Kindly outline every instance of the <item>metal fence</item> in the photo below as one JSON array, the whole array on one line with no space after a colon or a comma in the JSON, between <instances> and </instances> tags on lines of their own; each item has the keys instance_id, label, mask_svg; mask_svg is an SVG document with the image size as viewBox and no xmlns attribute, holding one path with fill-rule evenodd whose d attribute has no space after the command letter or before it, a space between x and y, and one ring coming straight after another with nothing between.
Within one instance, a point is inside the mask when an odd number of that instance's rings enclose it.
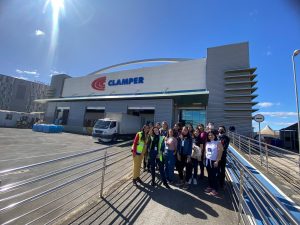
<instances>
[{"instance_id":1,"label":"metal fence","mask_svg":"<svg viewBox=\"0 0 300 225\"><path fill-rule=\"evenodd\" d=\"M259 224L258 220L264 224L268 225L279 224L290 224L295 225L300 223L290 214L288 209L280 203L264 185L253 175L253 171L251 171L244 165L241 162L235 155L228 151L228 171L226 175L231 182L229 190L230 190L233 202L238 213L238 224Z\"/></svg>"},{"instance_id":2,"label":"metal fence","mask_svg":"<svg viewBox=\"0 0 300 225\"><path fill-rule=\"evenodd\" d=\"M80 207L95 199L95 196L104 196L121 180L129 174L132 168L132 160L128 142L93 150L73 153L73 154L29 164L15 168L0 171L0 178L5 177L0 188L0 224L52 224L60 222L67 215ZM229 166L227 176L231 183L230 187L232 199L239 213L239 222L245 224L257 223L253 218L261 217L265 224L297 224L297 222L289 213L272 195L235 156L229 152L228 157ZM248 139L245 137L230 132L231 141L243 151L248 150L249 158L260 162L259 146L257 146L257 141ZM292 156L286 154L286 150L276 151L267 146L266 153L262 154L264 158L261 162L269 171L277 170L272 159L266 154L278 156L282 154L285 161L296 163ZM249 207L249 200L254 207Z\"/></svg>"},{"instance_id":3,"label":"metal fence","mask_svg":"<svg viewBox=\"0 0 300 225\"><path fill-rule=\"evenodd\" d=\"M249 138L245 136L236 133L230 132L228 134L231 140L231 144L237 148L249 158L249 160L254 162L260 165L267 173L271 173L282 180L288 183L294 191L300 194L300 162L300 158L299 154L294 152L283 149L254 139Z\"/></svg>"},{"instance_id":4,"label":"metal fence","mask_svg":"<svg viewBox=\"0 0 300 225\"><path fill-rule=\"evenodd\" d=\"M0 224L52 224L61 220L65 216L81 205L86 203L97 195L101 197L114 185L123 177L128 175L132 167L132 160L129 148L118 148L128 144L128 142L111 146L103 147L99 149L81 152L66 156L35 163L15 168L0 171L0 177L8 179L2 181L2 186L0 186Z\"/></svg>"}]
</instances>

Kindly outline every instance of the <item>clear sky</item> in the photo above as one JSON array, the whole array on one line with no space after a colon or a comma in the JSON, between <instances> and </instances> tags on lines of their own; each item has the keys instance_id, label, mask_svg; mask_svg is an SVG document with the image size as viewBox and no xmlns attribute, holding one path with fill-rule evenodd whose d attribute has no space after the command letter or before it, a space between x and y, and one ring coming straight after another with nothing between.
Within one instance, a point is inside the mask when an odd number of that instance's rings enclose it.
<instances>
[{"instance_id":1,"label":"clear sky","mask_svg":"<svg viewBox=\"0 0 300 225\"><path fill-rule=\"evenodd\" d=\"M258 93L259 97L254 100L260 103L255 106L265 116L266 120L261 126L269 125L274 129L285 127L297 121L291 55L295 49L300 49L300 0L253 0L249 1L241 0L185 0L63 0L0 0L0 73L30 80L36 80L49 83L51 78L51 74L60 73L66 73L72 76L82 76L107 66L131 60L162 57L199 58L206 57L206 48L232 43L248 41L250 45L250 62L252 67L257 67ZM297 71L300 77L300 55L295 58Z\"/></svg>"}]
</instances>

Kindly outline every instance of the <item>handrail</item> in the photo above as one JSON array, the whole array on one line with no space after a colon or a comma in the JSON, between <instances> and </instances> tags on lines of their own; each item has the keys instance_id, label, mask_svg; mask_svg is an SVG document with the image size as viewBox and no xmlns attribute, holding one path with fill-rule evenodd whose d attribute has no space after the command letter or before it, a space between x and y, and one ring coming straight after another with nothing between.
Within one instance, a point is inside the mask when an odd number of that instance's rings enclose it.
<instances>
[{"instance_id":1,"label":"handrail","mask_svg":"<svg viewBox=\"0 0 300 225\"><path fill-rule=\"evenodd\" d=\"M250 200L255 207L255 209L265 224L269 224L268 217L271 218L274 223L285 224L289 223L295 225L300 223L291 214L288 209L277 200L274 196L253 174L229 149L228 152L228 161L230 169L234 171L236 178L244 182L239 183L239 193L234 193L239 196L239 202L240 208L242 204L246 204L245 196L250 199ZM243 217L241 210L239 213L239 218ZM267 212L267 216L265 213L262 212Z\"/></svg>"},{"instance_id":2,"label":"handrail","mask_svg":"<svg viewBox=\"0 0 300 225\"><path fill-rule=\"evenodd\" d=\"M228 136L230 137L230 140L234 147L244 154L248 155L249 159L250 160L257 163L265 169L267 173L270 173L283 180L287 182L290 187L297 193L300 194L300 154L283 149L263 142L259 143L259 141L250 138L233 132L228 132ZM296 172L298 166L299 172Z\"/></svg>"},{"instance_id":3,"label":"handrail","mask_svg":"<svg viewBox=\"0 0 300 225\"><path fill-rule=\"evenodd\" d=\"M107 154L108 150L114 147L118 147L130 142L130 141L86 151L33 164L23 166L0 171L0 174L32 168L41 169L45 167L46 169L45 173L37 176L33 175L22 180L2 186L0 186L0 193L2 198L0 200L0 215L2 224L11 224L22 220L22 223L30 224L36 221L45 221L46 223L62 216L69 212L73 207L65 208L66 205L72 204L72 206L82 204L85 200L80 197L83 195L94 196L94 193L99 186L96 182L100 181L100 186L104 187L100 192L100 196L103 196L104 190L108 187L103 184L109 180L109 185L114 184L117 180L115 174L111 174L110 179L105 179L106 174L105 169L121 165L125 172L132 166L130 158L131 154L129 148L121 149ZM68 167L59 168L56 163L60 161L67 161ZM42 181L47 181L40 185L32 186L32 185ZM48 165L55 165L52 170L48 170ZM57 216L61 211L56 211L63 207L63 213ZM48 198L53 195L46 203L42 200ZM38 213L38 217L33 217L30 215L35 215ZM104 155L94 155L94 154L104 153ZM79 160L72 161L74 158ZM51 207L55 204L55 208ZM90 155L92 157L85 157Z\"/></svg>"},{"instance_id":4,"label":"handrail","mask_svg":"<svg viewBox=\"0 0 300 225\"><path fill-rule=\"evenodd\" d=\"M56 162L73 158L89 154L108 149L112 147L117 147L121 145L124 145L124 142L122 143L113 145L104 147L102 148L86 151L71 155L54 159L45 161L38 163L28 165L20 167L4 170L0 171L0 177L1 175L2 174L14 172L21 170L27 169L39 166ZM132 142L130 141L126 142L125 143L127 143Z\"/></svg>"}]
</instances>

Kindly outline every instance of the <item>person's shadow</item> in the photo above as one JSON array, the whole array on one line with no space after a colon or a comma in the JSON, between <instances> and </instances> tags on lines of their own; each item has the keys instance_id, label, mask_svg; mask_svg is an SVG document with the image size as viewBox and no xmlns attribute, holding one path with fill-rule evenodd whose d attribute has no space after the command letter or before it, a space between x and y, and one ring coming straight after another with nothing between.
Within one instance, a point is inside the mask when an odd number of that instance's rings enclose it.
<instances>
[{"instance_id":1,"label":"person's shadow","mask_svg":"<svg viewBox=\"0 0 300 225\"><path fill-rule=\"evenodd\" d=\"M196 218L203 219L207 219L206 213L214 217L218 217L219 215L212 207L204 202L197 196L190 192L178 189L167 189L159 186L154 188L151 185L144 183L143 186L139 186L138 188L144 191L151 199L160 204L183 215L189 214Z\"/></svg>"}]
</instances>

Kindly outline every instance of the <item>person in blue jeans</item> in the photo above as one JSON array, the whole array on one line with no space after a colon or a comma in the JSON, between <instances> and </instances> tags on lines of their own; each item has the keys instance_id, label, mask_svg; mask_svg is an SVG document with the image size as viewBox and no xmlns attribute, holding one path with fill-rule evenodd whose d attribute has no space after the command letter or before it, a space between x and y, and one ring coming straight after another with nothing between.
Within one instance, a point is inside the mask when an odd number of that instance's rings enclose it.
<instances>
[{"instance_id":1,"label":"person in blue jeans","mask_svg":"<svg viewBox=\"0 0 300 225\"><path fill-rule=\"evenodd\" d=\"M166 188L170 188L170 187L167 182L167 179L166 179L164 167L165 167L163 154L165 146L164 141L164 137L159 135L159 130L157 127L153 127L153 128L150 132L150 136L149 140L147 144L149 146L150 164L152 180L151 183L152 186L156 186L155 177L155 170L156 162L157 162L159 169L160 174L163 184Z\"/></svg>"},{"instance_id":2,"label":"person in blue jeans","mask_svg":"<svg viewBox=\"0 0 300 225\"><path fill-rule=\"evenodd\" d=\"M173 129L169 129L165 141L165 153L164 151L165 157L165 165L166 163L165 172L167 180L171 183L174 183L174 173L175 161L175 157L177 149L177 140L174 136L174 134Z\"/></svg>"}]
</instances>

